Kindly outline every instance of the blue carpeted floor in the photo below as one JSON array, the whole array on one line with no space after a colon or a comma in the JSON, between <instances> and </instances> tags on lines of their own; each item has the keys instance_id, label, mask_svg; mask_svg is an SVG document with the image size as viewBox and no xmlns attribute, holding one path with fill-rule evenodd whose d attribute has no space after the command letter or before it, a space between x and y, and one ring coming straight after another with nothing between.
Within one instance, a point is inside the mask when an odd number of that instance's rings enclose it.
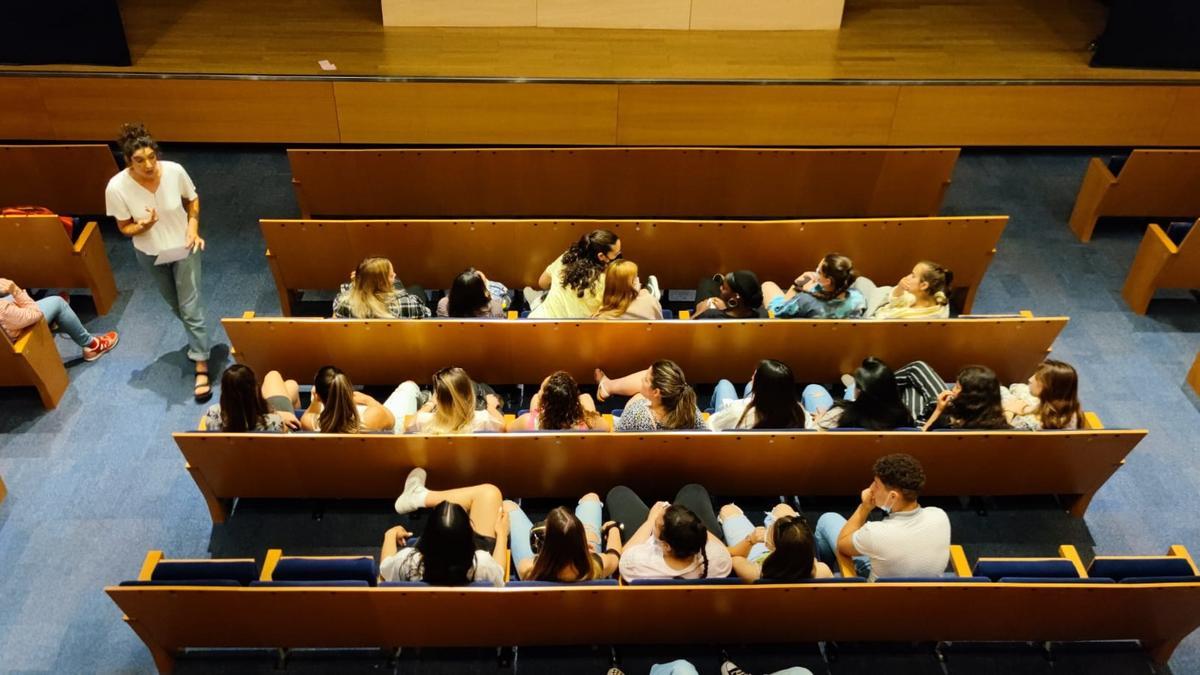
<instances>
[{"instance_id":1,"label":"blue carpeted floor","mask_svg":"<svg viewBox=\"0 0 1200 675\"><path fill-rule=\"evenodd\" d=\"M73 381L59 409L46 413L32 392L0 389L0 472L11 491L0 512L0 672L152 672L151 658L102 591L104 586L134 576L147 549L161 548L174 558L248 551L259 556L267 546L285 544L288 549L373 549L390 519L386 504L310 505L245 504L227 526L215 529L169 433L193 427L202 408L191 401L191 371L184 355L184 333L134 263L130 244L112 228L104 232L121 296L110 315L96 319L85 296L73 302L93 331L120 330L121 342L116 350L93 364L83 364L73 343L58 341ZM1102 224L1090 246L1078 244L1065 225L1087 161L1087 154L977 153L961 158L944 209L945 214L1008 214L1013 217L975 303L978 313L1030 309L1041 315L1067 314L1072 320L1055 347L1055 356L1075 364L1081 375L1081 397L1109 426L1150 428L1151 434L1095 499L1085 523L1071 522L1050 503L963 504L953 511L956 540L967 545L969 556L1006 550L1051 554L1059 543L1070 543L1112 554L1158 553L1178 542L1200 553L1200 529L1193 516L1200 487L1200 469L1193 459L1200 422L1197 401L1182 382L1200 343L1200 307L1189 293L1162 294L1145 318L1132 315L1118 293L1142 232L1140 224ZM203 227L209 246L205 261L204 300L219 343L227 342L217 320L249 310L276 315L278 306L256 219L298 216L283 149L167 147L168 156L187 166L203 198ZM1193 636L1178 650L1171 666L1174 673L1200 672L1200 638ZM235 662L203 659L188 663L188 672L241 672ZM595 659L571 658L558 668L597 673ZM213 358L216 372L229 353L224 343ZM844 503L805 504L806 509L851 507ZM310 673L299 660L288 670ZM453 661L441 661L444 672L455 672Z\"/></svg>"}]
</instances>

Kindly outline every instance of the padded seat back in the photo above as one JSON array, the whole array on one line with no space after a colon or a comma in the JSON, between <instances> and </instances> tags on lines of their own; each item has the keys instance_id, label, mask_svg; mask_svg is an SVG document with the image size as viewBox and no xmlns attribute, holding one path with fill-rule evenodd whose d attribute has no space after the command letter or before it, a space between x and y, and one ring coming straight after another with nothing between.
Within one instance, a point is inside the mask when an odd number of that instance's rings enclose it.
<instances>
[{"instance_id":1,"label":"padded seat back","mask_svg":"<svg viewBox=\"0 0 1200 675\"><path fill-rule=\"evenodd\" d=\"M1072 561L1064 558L1015 558L1011 559L993 558L980 558L973 569L973 576L986 577L994 581L1007 577L1038 578L1055 578L1076 579L1080 576Z\"/></svg>"},{"instance_id":2,"label":"padded seat back","mask_svg":"<svg viewBox=\"0 0 1200 675\"><path fill-rule=\"evenodd\" d=\"M1168 578L1191 577L1196 574L1187 560L1181 557L1165 556L1157 557L1095 557L1088 570L1089 576L1105 577L1120 581L1133 577L1152 578Z\"/></svg>"},{"instance_id":3,"label":"padded seat back","mask_svg":"<svg viewBox=\"0 0 1200 675\"><path fill-rule=\"evenodd\" d=\"M513 588L530 587L581 587L585 586L589 587L618 586L619 584L618 579L597 579L593 580L574 582L563 582L541 581L529 580L525 581L515 580L507 583L507 587Z\"/></svg>"},{"instance_id":4,"label":"padded seat back","mask_svg":"<svg viewBox=\"0 0 1200 675\"><path fill-rule=\"evenodd\" d=\"M250 584L251 587L360 587L365 588L371 585L367 581L359 580L290 580L288 581L255 581Z\"/></svg>"},{"instance_id":5,"label":"padded seat back","mask_svg":"<svg viewBox=\"0 0 1200 675\"><path fill-rule=\"evenodd\" d=\"M736 585L745 583L740 578L734 577L725 577L723 578L687 579L668 578L658 579L641 579L631 580L626 583L631 586L707 586Z\"/></svg>"},{"instance_id":6,"label":"padded seat back","mask_svg":"<svg viewBox=\"0 0 1200 675\"><path fill-rule=\"evenodd\" d=\"M231 580L241 585L247 585L259 577L258 564L252 559L217 559L215 560L162 560L155 565L150 580L154 582L194 582L216 580Z\"/></svg>"},{"instance_id":7,"label":"padded seat back","mask_svg":"<svg viewBox=\"0 0 1200 675\"><path fill-rule=\"evenodd\" d=\"M362 581L372 586L376 584L379 572L373 558L363 557L281 557L271 575L273 581L301 581L305 582L312 581L322 582L333 581Z\"/></svg>"}]
</instances>

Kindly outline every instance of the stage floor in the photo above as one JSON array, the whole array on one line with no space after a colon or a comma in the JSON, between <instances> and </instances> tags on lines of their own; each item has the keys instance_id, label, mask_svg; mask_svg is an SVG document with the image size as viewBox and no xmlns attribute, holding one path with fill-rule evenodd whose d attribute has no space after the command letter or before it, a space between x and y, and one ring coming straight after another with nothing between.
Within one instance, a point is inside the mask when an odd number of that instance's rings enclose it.
<instances>
[{"instance_id":1,"label":"stage floor","mask_svg":"<svg viewBox=\"0 0 1200 675\"><path fill-rule=\"evenodd\" d=\"M986 81L1199 81L1200 72L1088 68L1088 45L1103 28L1106 10L1098 0L847 0L842 31L758 32L718 32L516 28L382 28L379 0L124 0L121 4L134 65L131 69L73 66L5 67L6 71L38 71L391 77L404 78L544 78L569 80ZM321 70L318 60L332 61L337 71Z\"/></svg>"}]
</instances>

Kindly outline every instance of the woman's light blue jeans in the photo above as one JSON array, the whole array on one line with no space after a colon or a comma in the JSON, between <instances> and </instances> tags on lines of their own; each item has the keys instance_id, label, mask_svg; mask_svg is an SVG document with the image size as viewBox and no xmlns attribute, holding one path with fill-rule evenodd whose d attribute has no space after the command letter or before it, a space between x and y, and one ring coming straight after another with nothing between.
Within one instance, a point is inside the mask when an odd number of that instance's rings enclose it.
<instances>
[{"instance_id":1,"label":"woman's light blue jeans","mask_svg":"<svg viewBox=\"0 0 1200 675\"><path fill-rule=\"evenodd\" d=\"M722 379L717 384L714 390L710 406L714 412L720 411L728 402L739 399L735 385L730 381L726 379ZM752 392L751 383L747 383L744 388L741 398L748 398Z\"/></svg>"},{"instance_id":2,"label":"woman's light blue jeans","mask_svg":"<svg viewBox=\"0 0 1200 675\"><path fill-rule=\"evenodd\" d=\"M525 512L519 507L509 512L510 526L510 544L515 567L519 569L521 562L535 557L530 541L530 533L534 525ZM587 530L595 535L596 542L592 546L594 552L601 553L600 531L603 524L603 503L598 500L584 500L580 499L575 509L575 515L583 524Z\"/></svg>"},{"instance_id":3,"label":"woman's light blue jeans","mask_svg":"<svg viewBox=\"0 0 1200 675\"><path fill-rule=\"evenodd\" d=\"M841 531L847 522L846 518L837 513L827 512L820 517L814 530L814 543L818 559L827 564L835 573L838 569L836 554L837 541ZM870 576L871 571L870 559L866 556L854 556L853 561L858 575L865 578Z\"/></svg>"},{"instance_id":4,"label":"woman's light blue jeans","mask_svg":"<svg viewBox=\"0 0 1200 675\"><path fill-rule=\"evenodd\" d=\"M806 412L822 414L832 408L834 401L833 397L825 387L819 385L811 384L806 386L802 394L802 402ZM856 383L851 383L845 393L845 401L853 401L856 396Z\"/></svg>"},{"instance_id":5,"label":"woman's light blue jeans","mask_svg":"<svg viewBox=\"0 0 1200 675\"><path fill-rule=\"evenodd\" d=\"M65 333L80 347L86 347L90 344L94 337L83 325L81 321L65 300L58 296L47 296L36 303L43 314L48 325L56 332Z\"/></svg>"},{"instance_id":6,"label":"woman's light blue jeans","mask_svg":"<svg viewBox=\"0 0 1200 675\"><path fill-rule=\"evenodd\" d=\"M754 531L755 527L745 514L739 514L722 520L726 545L731 547L741 542ZM751 548L746 558L752 561L757 560L769 551L766 543L754 543ZM773 513L767 512L764 521L764 527L770 529L776 519Z\"/></svg>"}]
</instances>

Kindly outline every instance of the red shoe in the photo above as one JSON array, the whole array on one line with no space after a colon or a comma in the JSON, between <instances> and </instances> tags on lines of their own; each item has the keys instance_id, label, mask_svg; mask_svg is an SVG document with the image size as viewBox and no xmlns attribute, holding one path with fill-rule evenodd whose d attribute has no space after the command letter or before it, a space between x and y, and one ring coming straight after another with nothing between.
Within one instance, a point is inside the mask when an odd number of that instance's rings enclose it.
<instances>
[{"instance_id":1,"label":"red shoe","mask_svg":"<svg viewBox=\"0 0 1200 675\"><path fill-rule=\"evenodd\" d=\"M96 336L96 340L98 344L96 348L83 348L83 357L85 361L90 362L95 360L116 346L119 340L118 332L111 331L100 336Z\"/></svg>"}]
</instances>

